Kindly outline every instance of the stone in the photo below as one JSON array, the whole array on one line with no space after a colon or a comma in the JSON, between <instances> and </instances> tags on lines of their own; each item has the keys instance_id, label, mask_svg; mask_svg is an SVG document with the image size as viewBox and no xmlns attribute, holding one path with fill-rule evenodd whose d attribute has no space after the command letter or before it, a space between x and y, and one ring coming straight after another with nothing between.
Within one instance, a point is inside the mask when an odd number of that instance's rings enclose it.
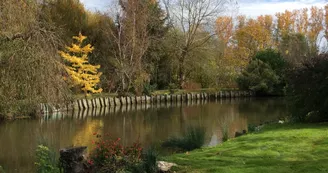
<instances>
[{"instance_id":1,"label":"stone","mask_svg":"<svg viewBox=\"0 0 328 173\"><path fill-rule=\"evenodd\" d=\"M89 168L88 167L87 162L85 158L84 153L87 148L86 146L81 146L83 147L79 147L65 148L60 150L60 163L63 169L64 173L83 173L87 172Z\"/></svg>"},{"instance_id":2,"label":"stone","mask_svg":"<svg viewBox=\"0 0 328 173\"><path fill-rule=\"evenodd\" d=\"M158 161L157 164L158 167L161 172L166 172L170 171L170 170L173 166L177 166L177 164L173 163L171 163L163 161Z\"/></svg>"}]
</instances>

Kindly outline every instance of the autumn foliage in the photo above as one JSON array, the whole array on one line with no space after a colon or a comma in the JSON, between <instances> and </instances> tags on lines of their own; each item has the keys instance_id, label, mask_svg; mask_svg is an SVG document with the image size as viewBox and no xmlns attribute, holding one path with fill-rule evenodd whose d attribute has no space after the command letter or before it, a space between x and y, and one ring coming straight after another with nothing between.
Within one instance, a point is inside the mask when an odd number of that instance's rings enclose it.
<instances>
[{"instance_id":1,"label":"autumn foliage","mask_svg":"<svg viewBox=\"0 0 328 173\"><path fill-rule=\"evenodd\" d=\"M68 65L66 66L66 70L69 75L73 85L75 86L79 86L84 93L88 93L89 92L94 93L98 93L102 92L102 88L97 88L97 85L100 81L100 77L102 73L99 73L98 70L100 67L100 65L93 65L89 64L88 58L88 54L92 52L95 49L89 44L83 46L83 42L87 37L82 35L80 32L79 36L74 36L73 38L76 42L77 43L73 43L70 47L66 46L66 51L60 51L60 55L64 58L64 60L68 62Z\"/></svg>"}]
</instances>

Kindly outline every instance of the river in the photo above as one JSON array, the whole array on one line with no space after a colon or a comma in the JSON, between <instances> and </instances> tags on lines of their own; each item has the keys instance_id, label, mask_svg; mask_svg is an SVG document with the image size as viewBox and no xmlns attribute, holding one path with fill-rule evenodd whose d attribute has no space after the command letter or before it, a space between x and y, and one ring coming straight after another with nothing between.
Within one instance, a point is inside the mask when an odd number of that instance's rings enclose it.
<instances>
[{"instance_id":1,"label":"river","mask_svg":"<svg viewBox=\"0 0 328 173\"><path fill-rule=\"evenodd\" d=\"M205 126L207 135L206 145L211 146L216 145L221 142L222 136L222 130L226 128L230 137L234 136L235 132L245 130L249 124L257 125L268 122L277 121L287 115L287 107L283 98L240 98L238 99L225 99L214 102L200 102L178 105L144 105L136 107L132 106L116 108L110 108L77 112L56 113L37 120L19 120L0 124L0 165L5 168L6 173L11 173L22 172L26 173L33 172L34 168L35 150L38 144L42 143L46 143L57 151L63 147L85 145L91 147L93 139L95 140L93 133L105 134L109 133L112 137L116 138L121 137L123 145L130 145L138 139L144 147L162 141L173 135L180 135L188 126Z\"/></svg>"}]
</instances>

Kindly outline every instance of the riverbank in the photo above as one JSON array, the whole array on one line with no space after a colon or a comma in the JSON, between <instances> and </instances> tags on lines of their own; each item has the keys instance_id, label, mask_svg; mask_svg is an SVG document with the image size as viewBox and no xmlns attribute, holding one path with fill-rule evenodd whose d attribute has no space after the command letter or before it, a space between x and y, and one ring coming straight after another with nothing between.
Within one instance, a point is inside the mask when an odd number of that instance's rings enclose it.
<instances>
[{"instance_id":1,"label":"riverbank","mask_svg":"<svg viewBox=\"0 0 328 173\"><path fill-rule=\"evenodd\" d=\"M181 154L176 154L165 158L166 161L173 162L179 165L174 171L181 172L195 173L208 172L233 173L247 173L262 172L271 173L316 172L328 172L328 123L324 124L282 124L267 125L259 132L232 139L216 147L204 148L187 153Z\"/></svg>"},{"instance_id":2,"label":"riverbank","mask_svg":"<svg viewBox=\"0 0 328 173\"><path fill-rule=\"evenodd\" d=\"M219 90L221 91L204 89L205 90L195 90L181 91L177 93L168 93L160 92L156 94L137 96L132 95L122 96L112 96L104 94L100 97L101 95L80 99L75 99L74 101L59 105L55 105L47 103L41 103L38 107L41 109L36 111L42 113L40 114L74 110L72 111L79 112L91 109L108 108L112 108L124 106L137 105L160 105L162 104L167 105L187 103L197 102L204 101L215 101L219 99L230 98L255 97L255 93L251 91L231 90Z\"/></svg>"}]
</instances>

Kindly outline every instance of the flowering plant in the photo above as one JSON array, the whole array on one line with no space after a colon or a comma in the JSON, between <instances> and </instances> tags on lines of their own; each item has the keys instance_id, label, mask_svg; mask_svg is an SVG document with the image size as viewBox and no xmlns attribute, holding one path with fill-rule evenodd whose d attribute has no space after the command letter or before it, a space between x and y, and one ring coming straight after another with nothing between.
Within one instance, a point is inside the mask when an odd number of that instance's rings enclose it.
<instances>
[{"instance_id":1,"label":"flowering plant","mask_svg":"<svg viewBox=\"0 0 328 173\"><path fill-rule=\"evenodd\" d=\"M96 133L94 133L98 140L93 142L95 149L91 153L89 157L88 164L89 164L101 172L116 172L130 167L141 162L141 158L142 152L141 144L139 142L135 142L132 146L124 146L120 144L121 138L105 140L101 138L102 136Z\"/></svg>"}]
</instances>

